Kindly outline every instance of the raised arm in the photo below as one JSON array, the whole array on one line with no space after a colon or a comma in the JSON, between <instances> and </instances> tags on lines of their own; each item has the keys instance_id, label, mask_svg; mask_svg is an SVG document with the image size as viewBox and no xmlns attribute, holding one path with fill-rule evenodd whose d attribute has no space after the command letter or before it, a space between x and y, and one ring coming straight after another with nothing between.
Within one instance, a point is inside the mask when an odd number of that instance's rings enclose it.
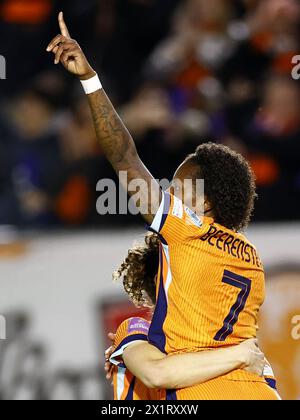
<instances>
[{"instance_id":1,"label":"raised arm","mask_svg":"<svg viewBox=\"0 0 300 420\"><path fill-rule=\"evenodd\" d=\"M92 114L98 141L105 155L112 165L119 177L119 171L126 171L127 175L126 185L123 184L126 190L129 183L134 180L139 180L139 185L144 185L144 188L139 186L139 193L140 201L143 201L145 210L141 211L147 222L151 223L160 203L161 194L159 186L141 160L137 152L133 139L120 118L109 99L102 88L100 87L94 92L88 95L88 99ZM55 64L61 62L66 69L71 73L86 81L95 77L96 73L91 66L77 42L71 37L64 20L63 14L61 11L58 18L61 33L54 38L47 47L47 52L52 52L55 56ZM128 191L133 194L138 191Z\"/></svg>"},{"instance_id":2,"label":"raised arm","mask_svg":"<svg viewBox=\"0 0 300 420\"><path fill-rule=\"evenodd\" d=\"M218 350L167 356L162 353L155 347L143 341L133 343L124 350L123 356L123 360L126 366L132 374L142 381L148 388L171 389L179 389L196 385L226 374L237 369L244 369L260 376L262 376L265 364L264 355L257 346L256 340L248 340L238 346Z\"/></svg>"}]
</instances>

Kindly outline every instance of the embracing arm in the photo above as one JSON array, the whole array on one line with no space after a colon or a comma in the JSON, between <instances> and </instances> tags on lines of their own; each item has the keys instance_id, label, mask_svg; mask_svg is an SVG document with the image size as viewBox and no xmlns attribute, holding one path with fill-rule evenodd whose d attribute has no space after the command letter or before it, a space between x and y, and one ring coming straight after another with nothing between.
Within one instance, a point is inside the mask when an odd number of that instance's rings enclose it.
<instances>
[{"instance_id":1,"label":"embracing arm","mask_svg":"<svg viewBox=\"0 0 300 420\"><path fill-rule=\"evenodd\" d=\"M244 369L261 376L265 363L263 354L259 349L255 340L248 340L238 346L217 350L166 356L155 347L145 342L136 342L126 348L123 355L123 360L130 372L144 383L149 388L174 389L179 389L196 385L226 374L237 369Z\"/></svg>"},{"instance_id":2,"label":"embracing arm","mask_svg":"<svg viewBox=\"0 0 300 420\"><path fill-rule=\"evenodd\" d=\"M127 175L126 185L122 185L127 189L128 184L133 180L141 180L147 188L140 188L140 199L147 203L147 211L142 213L147 222L151 223L160 203L161 194L159 186L141 160L137 152L135 144L130 134L123 123L103 89L98 89L97 91L88 95L88 99L92 114L98 141L105 155L112 165L117 174L121 171L126 171ZM61 12L59 15L59 24L61 33L54 38L47 47L47 52L52 52L55 56L55 64L62 63L66 70L84 80L90 79L97 74L90 65L79 45L70 35Z\"/></svg>"}]
</instances>

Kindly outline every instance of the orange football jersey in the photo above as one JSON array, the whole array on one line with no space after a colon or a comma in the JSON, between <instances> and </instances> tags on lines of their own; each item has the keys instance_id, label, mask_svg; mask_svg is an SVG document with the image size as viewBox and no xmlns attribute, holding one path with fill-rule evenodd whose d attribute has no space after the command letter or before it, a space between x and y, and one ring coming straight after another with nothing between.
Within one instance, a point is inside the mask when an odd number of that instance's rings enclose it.
<instances>
[{"instance_id":1,"label":"orange football jersey","mask_svg":"<svg viewBox=\"0 0 300 420\"><path fill-rule=\"evenodd\" d=\"M146 341L150 323L142 318L130 318L122 323L117 330L115 342L116 349L109 360L115 365L113 376L114 394L114 400L197 400L238 399L240 400L245 399L252 400L259 399L278 400L278 394L266 384L267 383L273 388L276 382L270 366L266 365L267 382L261 381L257 382L255 375L252 375L252 381L230 381L224 377L217 378L202 384L178 390L161 390L149 389L126 368L123 359L123 353L127 346L136 341Z\"/></svg>"},{"instance_id":2,"label":"orange football jersey","mask_svg":"<svg viewBox=\"0 0 300 420\"><path fill-rule=\"evenodd\" d=\"M173 195L164 192L160 207L149 229L158 233L161 239L160 262L157 290L157 303L148 337L150 342L166 354L198 351L236 345L245 340L256 337L258 326L258 314L265 297L265 283L263 266L255 248L244 236L215 223L212 218L200 218ZM241 370L237 370L225 377L238 380L263 381L265 380Z\"/></svg>"},{"instance_id":3,"label":"orange football jersey","mask_svg":"<svg viewBox=\"0 0 300 420\"><path fill-rule=\"evenodd\" d=\"M125 365L122 358L124 350L132 343L135 341L147 341L148 339L149 322L142 318L131 318L124 321L119 327L116 334L115 343L116 349L110 359L111 363L115 365L113 374L114 396L114 400L157 400L166 399L166 391L160 390L149 389L128 370Z\"/></svg>"}]
</instances>

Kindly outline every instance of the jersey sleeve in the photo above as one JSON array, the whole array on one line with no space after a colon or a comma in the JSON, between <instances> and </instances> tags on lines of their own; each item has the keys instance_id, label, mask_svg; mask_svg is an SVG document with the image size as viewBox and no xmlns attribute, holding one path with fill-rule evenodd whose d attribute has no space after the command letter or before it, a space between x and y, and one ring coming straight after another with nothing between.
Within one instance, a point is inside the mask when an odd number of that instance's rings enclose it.
<instances>
[{"instance_id":1,"label":"jersey sleeve","mask_svg":"<svg viewBox=\"0 0 300 420\"><path fill-rule=\"evenodd\" d=\"M269 363L267 359L265 359L265 366L264 370L263 375L267 383L270 387L276 391L277 391L277 383L276 378L273 371L271 364Z\"/></svg>"},{"instance_id":2,"label":"jersey sleeve","mask_svg":"<svg viewBox=\"0 0 300 420\"><path fill-rule=\"evenodd\" d=\"M123 357L124 350L134 342L139 341L148 341L148 334L150 326L149 322L142 318L136 318L138 317L125 320L119 327L116 333L115 343L114 344L116 348L113 354L111 355L110 360L111 363L117 366L123 362L122 355Z\"/></svg>"},{"instance_id":3,"label":"jersey sleeve","mask_svg":"<svg viewBox=\"0 0 300 420\"><path fill-rule=\"evenodd\" d=\"M159 234L162 241L168 244L180 242L185 240L198 234L201 234L204 229L204 226L206 222L206 218L201 218L190 209L183 204L178 198L171 194L164 192L162 195L162 201L149 230Z\"/></svg>"}]
</instances>

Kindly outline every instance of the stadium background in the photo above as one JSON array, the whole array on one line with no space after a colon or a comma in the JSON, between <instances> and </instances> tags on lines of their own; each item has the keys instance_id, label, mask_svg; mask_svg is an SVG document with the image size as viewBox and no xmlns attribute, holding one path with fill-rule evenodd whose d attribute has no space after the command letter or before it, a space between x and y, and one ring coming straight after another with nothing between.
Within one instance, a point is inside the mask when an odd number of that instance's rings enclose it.
<instances>
[{"instance_id":1,"label":"stadium background","mask_svg":"<svg viewBox=\"0 0 300 420\"><path fill-rule=\"evenodd\" d=\"M0 0L0 53L7 61L7 80L1 80L0 137L0 312L7 319L7 340L0 340L0 394L2 399L88 399L110 397L110 391L103 378L102 369L105 328L111 327L130 310L120 285L112 285L111 275L132 243L143 231L141 218L131 216L99 216L96 211L96 183L101 178L116 178L97 145L87 105L78 82L53 64L52 58L44 52L48 42L57 32L56 14L62 8L72 33L98 70L105 87L136 140L141 157L157 178L169 178L183 157L203 141L214 140L231 146L248 157L256 174L259 198L249 236L257 244L268 271L268 296L262 316L261 340L278 376L280 390L285 398L300 399L300 341L293 334L293 318L300 313L300 82L292 79L292 57L300 54L300 9L297 0L86 0Z\"/></svg>"}]
</instances>

